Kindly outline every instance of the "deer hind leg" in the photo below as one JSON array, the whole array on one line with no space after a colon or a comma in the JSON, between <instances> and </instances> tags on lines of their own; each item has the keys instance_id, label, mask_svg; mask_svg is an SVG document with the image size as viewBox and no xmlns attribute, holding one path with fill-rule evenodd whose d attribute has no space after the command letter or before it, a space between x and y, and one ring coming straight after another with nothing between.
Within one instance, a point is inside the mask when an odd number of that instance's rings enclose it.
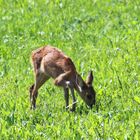
<instances>
[{"instance_id":1,"label":"deer hind leg","mask_svg":"<svg viewBox=\"0 0 140 140\"><path fill-rule=\"evenodd\" d=\"M29 89L30 95L30 102L32 98L32 92L34 88L34 84L35 85L34 83ZM38 96L38 93L37 94Z\"/></svg>"},{"instance_id":2,"label":"deer hind leg","mask_svg":"<svg viewBox=\"0 0 140 140\"><path fill-rule=\"evenodd\" d=\"M30 96L31 104L31 108L36 108L36 101L38 93L38 89L45 83L45 81L49 79L49 77L48 77L42 73L37 72L35 76L35 84L32 85L30 89Z\"/></svg>"},{"instance_id":3,"label":"deer hind leg","mask_svg":"<svg viewBox=\"0 0 140 140\"><path fill-rule=\"evenodd\" d=\"M66 111L69 107L69 92L68 88L64 88L64 96L66 104Z\"/></svg>"}]
</instances>

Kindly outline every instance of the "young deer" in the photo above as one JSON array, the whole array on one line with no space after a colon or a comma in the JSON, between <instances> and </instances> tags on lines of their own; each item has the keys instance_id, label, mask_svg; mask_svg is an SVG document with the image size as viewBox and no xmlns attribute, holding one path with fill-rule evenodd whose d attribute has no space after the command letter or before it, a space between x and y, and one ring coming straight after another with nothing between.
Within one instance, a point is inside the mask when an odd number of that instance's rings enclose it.
<instances>
[{"instance_id":1,"label":"young deer","mask_svg":"<svg viewBox=\"0 0 140 140\"><path fill-rule=\"evenodd\" d=\"M31 108L35 108L36 106L36 101L38 93L38 89L50 78L53 78L54 80L54 84L57 86L63 87L64 91L64 96L66 104L66 108L68 108L69 104L69 89L70 89L73 101L72 107L71 111L75 111L76 106L75 103L76 101L74 93L74 89L75 89L86 104L92 108L92 105L95 104L95 96L96 94L94 89L92 85L93 79L92 70L89 74L87 78L86 82L84 82L80 75L77 72L74 64L71 59L62 52L56 48L50 46L46 46L41 48L40 48L32 52L32 59L35 75L35 82L30 88L30 94Z\"/></svg>"}]
</instances>

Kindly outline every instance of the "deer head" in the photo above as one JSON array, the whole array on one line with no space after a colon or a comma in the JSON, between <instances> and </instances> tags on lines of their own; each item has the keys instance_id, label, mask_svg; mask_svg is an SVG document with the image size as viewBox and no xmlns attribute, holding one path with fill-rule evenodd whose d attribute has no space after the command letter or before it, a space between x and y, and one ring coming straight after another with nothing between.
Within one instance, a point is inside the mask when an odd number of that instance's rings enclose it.
<instances>
[{"instance_id":1,"label":"deer head","mask_svg":"<svg viewBox=\"0 0 140 140\"><path fill-rule=\"evenodd\" d=\"M94 105L96 100L95 101L96 93L92 85L94 77L93 79L93 76L92 71L90 71L87 77L86 81L85 83L79 74L77 76L77 85L79 94L81 97L85 102L88 106L92 108L92 105Z\"/></svg>"}]
</instances>

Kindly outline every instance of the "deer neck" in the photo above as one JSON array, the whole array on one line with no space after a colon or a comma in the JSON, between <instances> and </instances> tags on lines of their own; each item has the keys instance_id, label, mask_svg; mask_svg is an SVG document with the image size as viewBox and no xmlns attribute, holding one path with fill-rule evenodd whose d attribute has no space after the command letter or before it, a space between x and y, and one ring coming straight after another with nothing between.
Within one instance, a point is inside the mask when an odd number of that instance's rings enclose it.
<instances>
[{"instance_id":1,"label":"deer neck","mask_svg":"<svg viewBox=\"0 0 140 140\"><path fill-rule=\"evenodd\" d=\"M76 81L76 77L75 79L75 80L74 84L75 82L74 87L75 89L81 98L85 101L85 96L87 96L83 93L81 88ZM83 80L82 78L83 82L85 81Z\"/></svg>"}]
</instances>

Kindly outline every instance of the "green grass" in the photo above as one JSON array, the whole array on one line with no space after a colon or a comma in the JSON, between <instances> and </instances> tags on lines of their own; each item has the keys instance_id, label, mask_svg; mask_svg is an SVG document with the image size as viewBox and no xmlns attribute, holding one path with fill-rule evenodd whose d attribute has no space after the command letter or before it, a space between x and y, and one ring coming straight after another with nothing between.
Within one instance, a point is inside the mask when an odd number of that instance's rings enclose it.
<instances>
[{"instance_id":1,"label":"green grass","mask_svg":"<svg viewBox=\"0 0 140 140\"><path fill-rule=\"evenodd\" d=\"M78 140L85 139L113 139L138 140L140 137L140 54L140 0L50 0L0 0L0 140L19 139L33 139L37 140L48 139L74 139ZM43 85L39 91L39 96L37 100L37 110L30 110L28 87L34 82L32 67L30 61L30 57L31 51L47 44L49 44L57 47L64 51L67 55L71 57L75 64L77 69L84 79L91 68L94 74L94 87L97 93L97 102L93 109L89 110L77 94L76 95L78 102L76 112L73 113L66 111L64 107L65 103L62 89L54 86L51 79Z\"/></svg>"}]
</instances>

